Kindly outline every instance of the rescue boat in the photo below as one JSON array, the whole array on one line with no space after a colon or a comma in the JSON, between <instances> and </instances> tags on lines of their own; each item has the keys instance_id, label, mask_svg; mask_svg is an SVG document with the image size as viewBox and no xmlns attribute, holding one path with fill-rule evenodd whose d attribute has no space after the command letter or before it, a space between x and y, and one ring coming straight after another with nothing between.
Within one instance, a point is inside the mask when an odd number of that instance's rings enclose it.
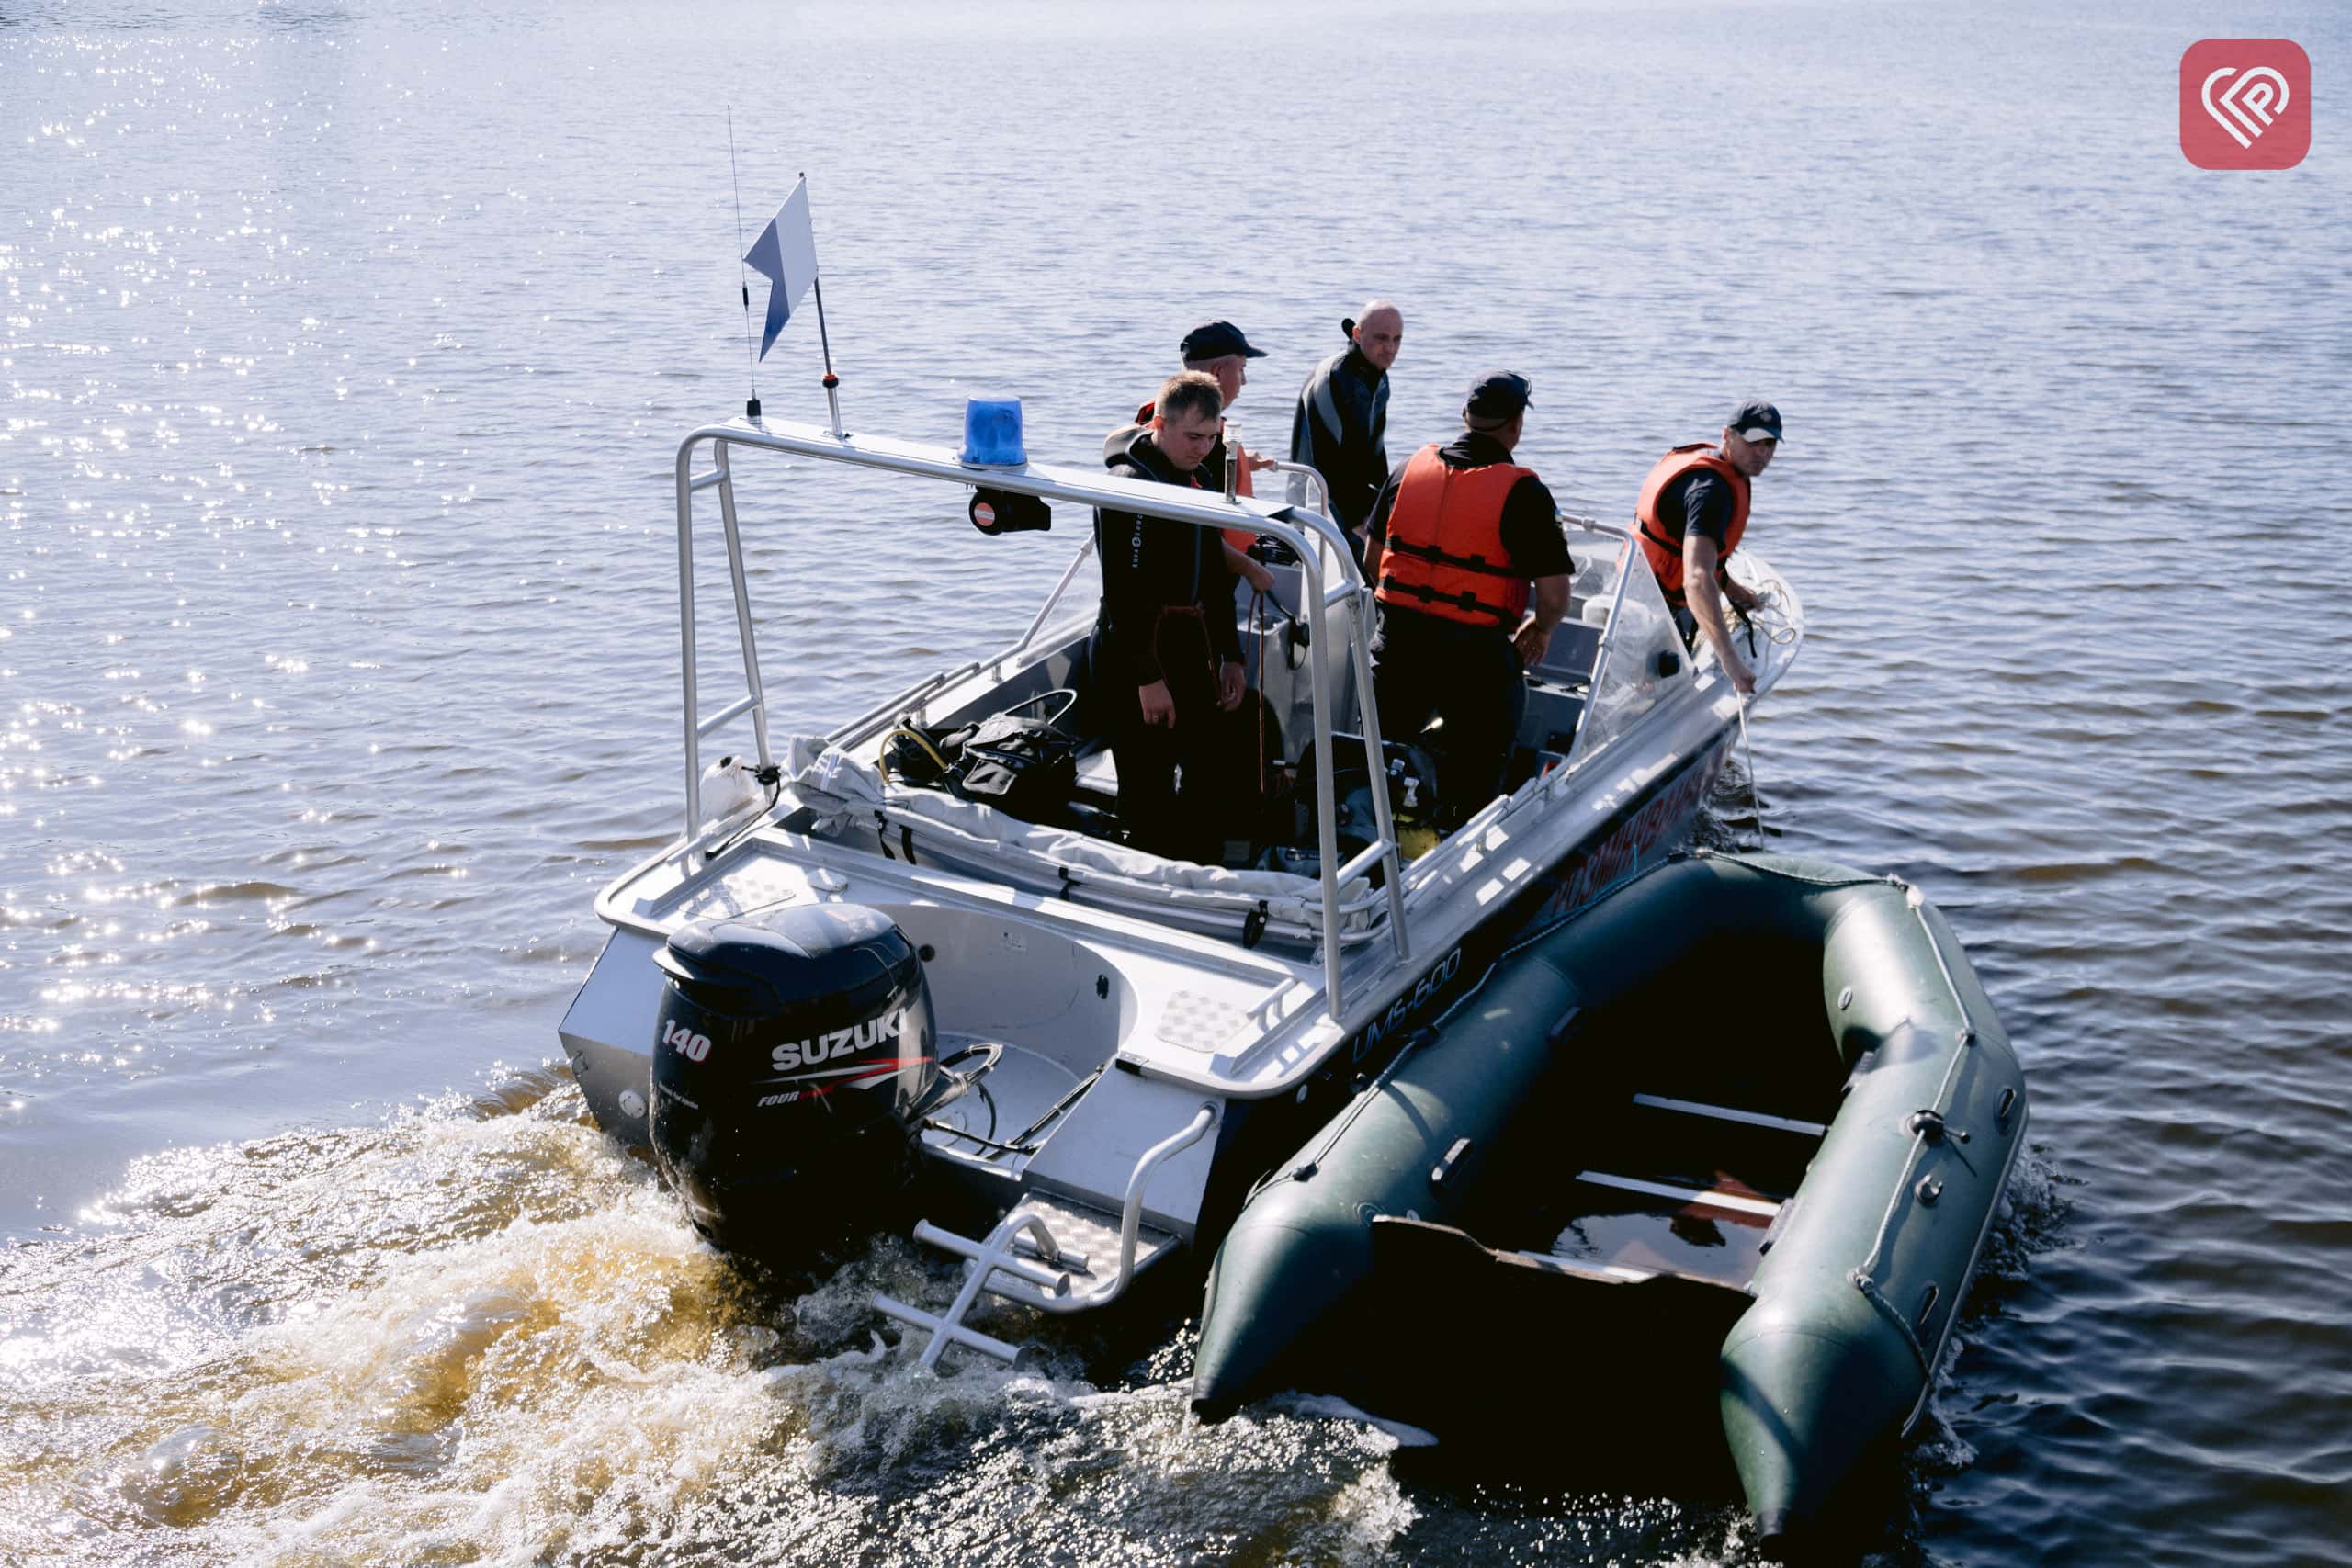
<instances>
[{"instance_id":1,"label":"rescue boat","mask_svg":"<svg viewBox=\"0 0 2352 1568\"><path fill-rule=\"evenodd\" d=\"M1918 1421L2026 1134L2029 1106L2018 1060L1947 919L1913 887L1815 861L1702 853L1674 858L1516 943L1342 1110L1261 1182L1225 1237L1209 1275L1192 1404L1213 1419L1277 1389L1333 1393L1460 1441L1504 1432L1590 1483L1596 1461L1627 1483L1689 1480L1694 1452L1729 1463L1768 1543L1813 1530L1858 1464ZM1499 1340L1512 1345L1507 1371L1487 1359Z\"/></svg>"},{"instance_id":2,"label":"rescue boat","mask_svg":"<svg viewBox=\"0 0 2352 1568\"><path fill-rule=\"evenodd\" d=\"M612 931L560 1029L590 1113L620 1142L650 1147L692 1221L718 1245L775 1258L903 1230L971 1265L951 1302L876 1301L925 1366L952 1350L1012 1359L1048 1316L1111 1308L1148 1269L1202 1268L1252 1189L1528 930L1545 928L1679 847L1741 732L1743 703L1708 656L1687 652L1629 525L1582 515L1561 520L1575 558L1570 613L1537 669L1501 793L1430 818L1444 781L1422 757L1428 737L1383 737L1369 694L1373 599L1313 470L1286 465L1296 499L1180 489L1073 467L748 417L692 431L675 454L684 807L677 837L604 888L594 908ZM824 733L789 731L763 672L746 534L764 527L803 552L834 523L839 473L886 481L902 529L935 525L943 570L962 551L1046 550L1056 513L1089 540L1091 508L1117 508L1195 527L1243 530L1267 561L1288 626L1249 642L1272 773L1216 864L1168 860L1138 849L1118 821L1114 758L1074 696L1095 606L1069 593L1091 548L1082 542L1027 627L997 654L934 672ZM1798 597L1764 559L1743 548L1734 565L1764 604L1744 634L1760 692L1782 677L1803 641ZM713 629L696 595L695 550L722 547L740 688L699 660ZM791 479L762 493L741 483L763 462Z\"/></svg>"}]
</instances>

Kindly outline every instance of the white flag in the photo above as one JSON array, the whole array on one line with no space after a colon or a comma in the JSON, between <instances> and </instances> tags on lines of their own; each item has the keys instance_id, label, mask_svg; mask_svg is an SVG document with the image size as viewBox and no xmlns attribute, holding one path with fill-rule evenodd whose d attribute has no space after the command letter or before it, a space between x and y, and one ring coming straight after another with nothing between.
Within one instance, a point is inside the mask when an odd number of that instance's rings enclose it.
<instances>
[{"instance_id":1,"label":"white flag","mask_svg":"<svg viewBox=\"0 0 2352 1568\"><path fill-rule=\"evenodd\" d=\"M763 359L780 331L816 280L818 272L805 175L744 258L745 262L771 281L764 332L759 353Z\"/></svg>"}]
</instances>

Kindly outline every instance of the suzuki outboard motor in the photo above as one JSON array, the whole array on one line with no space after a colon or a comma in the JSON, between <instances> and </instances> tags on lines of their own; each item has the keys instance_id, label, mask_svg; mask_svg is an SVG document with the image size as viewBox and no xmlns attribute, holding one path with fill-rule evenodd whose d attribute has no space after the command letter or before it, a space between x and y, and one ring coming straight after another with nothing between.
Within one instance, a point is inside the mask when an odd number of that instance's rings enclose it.
<instances>
[{"instance_id":1,"label":"suzuki outboard motor","mask_svg":"<svg viewBox=\"0 0 2352 1568\"><path fill-rule=\"evenodd\" d=\"M689 924L673 934L654 960L667 976L652 1058L650 1122L656 1161L704 1234L722 1247L787 1258L840 1236L907 1184L914 1171L922 1116L959 1083L940 1074L932 1003L919 954L903 932L883 913L858 906L828 904Z\"/></svg>"}]
</instances>

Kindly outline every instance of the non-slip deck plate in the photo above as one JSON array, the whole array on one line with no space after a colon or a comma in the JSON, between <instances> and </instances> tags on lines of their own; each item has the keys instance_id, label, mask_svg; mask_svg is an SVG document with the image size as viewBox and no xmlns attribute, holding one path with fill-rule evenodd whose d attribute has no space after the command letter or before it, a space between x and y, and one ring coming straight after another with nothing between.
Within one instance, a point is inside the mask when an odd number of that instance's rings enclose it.
<instances>
[{"instance_id":1,"label":"non-slip deck plate","mask_svg":"<svg viewBox=\"0 0 2352 1568\"><path fill-rule=\"evenodd\" d=\"M1120 1216L1050 1194L1033 1192L1023 1197L1012 1213L1014 1217L1036 1216L1045 1222L1063 1252L1084 1259L1084 1268L1071 1271L1074 1289L1085 1291L1117 1275L1121 1238ZM1135 1267L1137 1272L1161 1258L1177 1244L1177 1236L1148 1226L1139 1226ZM1025 1253L1031 1249L1024 1244L1020 1248Z\"/></svg>"}]
</instances>

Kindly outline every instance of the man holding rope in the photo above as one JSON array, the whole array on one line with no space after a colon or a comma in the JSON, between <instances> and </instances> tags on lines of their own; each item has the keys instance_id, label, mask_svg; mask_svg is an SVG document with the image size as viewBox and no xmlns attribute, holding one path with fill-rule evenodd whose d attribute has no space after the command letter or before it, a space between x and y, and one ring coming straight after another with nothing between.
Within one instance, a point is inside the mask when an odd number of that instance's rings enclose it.
<instances>
[{"instance_id":1,"label":"man holding rope","mask_svg":"<svg viewBox=\"0 0 2352 1568\"><path fill-rule=\"evenodd\" d=\"M1781 436L1781 419L1774 404L1751 399L1737 407L1723 430L1720 447L1700 443L1673 448L1655 465L1637 499L1636 515L1641 545L1689 647L1703 633L1734 690L1744 696L1755 692L1755 676L1733 647L1723 603L1744 614L1758 604L1758 596L1729 576L1724 564L1737 545L1747 523L1752 482L1771 462Z\"/></svg>"}]
</instances>

